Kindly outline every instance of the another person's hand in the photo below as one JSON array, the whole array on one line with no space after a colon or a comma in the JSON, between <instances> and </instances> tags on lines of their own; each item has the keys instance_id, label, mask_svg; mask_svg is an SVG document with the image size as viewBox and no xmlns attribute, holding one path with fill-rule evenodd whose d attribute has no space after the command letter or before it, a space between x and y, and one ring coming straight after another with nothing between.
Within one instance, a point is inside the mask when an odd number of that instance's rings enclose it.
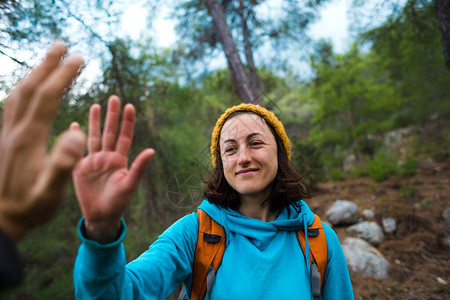
<instances>
[{"instance_id":1,"label":"another person's hand","mask_svg":"<svg viewBox=\"0 0 450 300\"><path fill-rule=\"evenodd\" d=\"M73 173L74 186L81 210L84 217L84 224L87 238L103 243L111 242L116 239L120 228L120 222L123 212L128 204L149 161L154 153L154 149L146 149L142 151L128 169L128 156L133 137L135 117L135 108L130 104L126 104L123 112L121 130L118 136L119 127L120 103L118 96L110 96L108 103L105 123L102 136L100 132L100 119L101 113L99 104L92 105L89 114L89 124L87 145L88 149L88 155L80 160Z\"/></svg>"},{"instance_id":2,"label":"another person's hand","mask_svg":"<svg viewBox=\"0 0 450 300\"><path fill-rule=\"evenodd\" d=\"M50 125L58 110L60 99L65 91L77 76L83 63L82 57L78 55L62 60L67 50L63 43L55 43L48 52L43 62L33 69L29 75L14 89L6 101L4 108L2 132L0 138L0 227L14 242L18 242L32 227L47 222L54 214L60 202L64 196L65 189L72 170L83 154L85 146L85 136L80 130L71 130L64 133L53 147L49 156L46 151Z\"/></svg>"}]
</instances>

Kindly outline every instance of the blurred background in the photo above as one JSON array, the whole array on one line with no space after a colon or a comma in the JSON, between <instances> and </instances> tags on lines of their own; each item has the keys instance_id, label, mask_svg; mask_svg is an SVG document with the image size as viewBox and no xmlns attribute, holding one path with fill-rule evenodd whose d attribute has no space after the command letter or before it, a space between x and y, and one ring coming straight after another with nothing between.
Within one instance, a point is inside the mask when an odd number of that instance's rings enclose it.
<instances>
[{"instance_id":1,"label":"blurred background","mask_svg":"<svg viewBox=\"0 0 450 300\"><path fill-rule=\"evenodd\" d=\"M138 256L175 220L195 210L202 200L203 178L212 167L209 150L210 135L216 120L227 107L249 100L245 93L274 112L284 124L291 140L292 162L306 177L315 195L306 202L326 221L329 209L339 198L356 204L357 219L383 224L388 217L395 221L395 230L390 231L384 226L384 240L372 244L379 257L383 257L389 265L388 275L382 276L360 272L350 266L356 299L447 299L450 285L449 224L450 71L449 7L444 8L444 1L418 0L293 0L212 0L126 1L0 0L0 111L10 90L42 57L53 40L64 40L72 53L81 53L86 61L84 71L63 100L49 138L49 144L75 120L86 130L89 106L98 102L104 110L108 95L117 94L124 103L133 103L137 111L137 121L131 154L132 158L144 148L153 147L156 153L124 217L128 225L125 247L129 261ZM19 246L25 269L25 283L17 288L0 295L0 299L73 299L72 269L79 242L75 228L81 216L72 187L53 222L30 233ZM331 222L342 241L358 234L347 230L349 226ZM224 49L232 49L235 56L226 56Z\"/></svg>"}]
</instances>

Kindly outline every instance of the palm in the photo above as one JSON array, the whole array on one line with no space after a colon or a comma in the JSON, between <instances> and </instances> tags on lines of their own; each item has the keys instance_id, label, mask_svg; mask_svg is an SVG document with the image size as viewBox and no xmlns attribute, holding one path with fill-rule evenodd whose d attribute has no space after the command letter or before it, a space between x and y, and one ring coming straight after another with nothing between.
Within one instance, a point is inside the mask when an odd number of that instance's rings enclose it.
<instances>
[{"instance_id":1,"label":"palm","mask_svg":"<svg viewBox=\"0 0 450 300\"><path fill-rule=\"evenodd\" d=\"M124 210L130 201L133 193L145 169L147 163L153 154L153 150L147 149L140 153L128 170L128 154L133 136L135 114L132 105L126 105L124 109L120 134L117 134L118 128L120 109L119 99L114 96L109 99L104 129L100 136L100 106L92 105L89 116L88 149L88 155L79 161L73 173L74 186L83 215L89 223L109 223L113 224L119 221Z\"/></svg>"},{"instance_id":2,"label":"palm","mask_svg":"<svg viewBox=\"0 0 450 300\"><path fill-rule=\"evenodd\" d=\"M123 210L130 200L132 191L128 191L125 179L128 173L127 164L127 157L114 152L102 151L104 152L95 153L84 158L79 162L74 172L73 178L77 194L84 216L89 219L98 219L104 216L120 216Z\"/></svg>"}]
</instances>

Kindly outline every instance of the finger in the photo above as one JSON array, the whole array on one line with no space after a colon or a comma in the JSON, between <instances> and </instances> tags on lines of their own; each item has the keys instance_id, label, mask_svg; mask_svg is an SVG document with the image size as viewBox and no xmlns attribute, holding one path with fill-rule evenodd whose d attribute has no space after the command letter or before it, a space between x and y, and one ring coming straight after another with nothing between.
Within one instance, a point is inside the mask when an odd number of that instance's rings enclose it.
<instances>
[{"instance_id":1,"label":"finger","mask_svg":"<svg viewBox=\"0 0 450 300\"><path fill-rule=\"evenodd\" d=\"M133 105L127 104L124 108L122 119L122 123L121 130L117 143L116 147L116 151L125 156L127 156L132 143L135 119L135 110Z\"/></svg>"},{"instance_id":2,"label":"finger","mask_svg":"<svg viewBox=\"0 0 450 300\"><path fill-rule=\"evenodd\" d=\"M139 181L146 169L148 163L154 155L155 152L154 149L147 149L143 151L142 151L136 158L132 164L129 171L126 182L127 187L131 190L134 190L139 182Z\"/></svg>"},{"instance_id":3,"label":"finger","mask_svg":"<svg viewBox=\"0 0 450 300\"><path fill-rule=\"evenodd\" d=\"M100 127L101 112L101 108L99 104L95 104L90 107L89 115L88 138L88 153L91 154L100 150L101 146Z\"/></svg>"},{"instance_id":4,"label":"finger","mask_svg":"<svg viewBox=\"0 0 450 300\"><path fill-rule=\"evenodd\" d=\"M6 103L4 119L4 126L8 129L21 119L27 107L32 96L40 85L58 66L67 49L65 45L60 42L56 42L51 46L42 62L32 70L30 74L13 90Z\"/></svg>"},{"instance_id":5,"label":"finger","mask_svg":"<svg viewBox=\"0 0 450 300\"><path fill-rule=\"evenodd\" d=\"M80 126L79 123L75 122L72 122L69 127L70 130L80 130Z\"/></svg>"},{"instance_id":6,"label":"finger","mask_svg":"<svg viewBox=\"0 0 450 300\"><path fill-rule=\"evenodd\" d=\"M36 185L31 191L32 199L34 199L32 212L33 214L29 219L35 218L33 223L37 224L46 222L51 216L51 212L55 210L64 194L66 187L72 171L78 161L83 155L85 144L85 136L80 130L69 130L62 135L52 149L49 161L42 173Z\"/></svg>"},{"instance_id":7,"label":"finger","mask_svg":"<svg viewBox=\"0 0 450 300\"><path fill-rule=\"evenodd\" d=\"M108 99L108 103L107 110L105 124L103 131L102 140L102 150L113 151L115 147L117 135L119 119L120 111L120 99L116 96L112 96Z\"/></svg>"},{"instance_id":8,"label":"finger","mask_svg":"<svg viewBox=\"0 0 450 300\"><path fill-rule=\"evenodd\" d=\"M27 116L30 116L29 120L32 124L32 126L42 126L47 127L53 119L59 106L59 101L65 91L77 76L81 67L84 63L83 58L79 55L73 55L63 64L57 67L45 80L38 88L30 101L30 108L27 112Z\"/></svg>"}]
</instances>

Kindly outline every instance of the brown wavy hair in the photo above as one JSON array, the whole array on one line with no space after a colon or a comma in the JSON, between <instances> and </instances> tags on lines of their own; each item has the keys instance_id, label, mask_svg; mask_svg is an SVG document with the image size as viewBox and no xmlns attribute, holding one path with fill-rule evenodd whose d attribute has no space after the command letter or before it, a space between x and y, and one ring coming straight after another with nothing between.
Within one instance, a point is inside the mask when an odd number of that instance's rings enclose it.
<instances>
[{"instance_id":1,"label":"brown wavy hair","mask_svg":"<svg viewBox=\"0 0 450 300\"><path fill-rule=\"evenodd\" d=\"M288 158L281 140L272 127L265 119L261 117L270 129L276 140L277 149L278 171L273 183L274 183L271 193L267 199L261 204L264 205L268 203L271 211L277 212L293 203L305 198L311 197L308 184L304 180L304 176L299 174ZM211 203L217 204L227 208L237 210L241 203L239 193L230 186L226 180L223 169L223 164L220 153L220 145L218 145L216 150L217 158L216 166L208 173L204 183L206 184L203 196ZM239 114L246 113L254 113L247 111L239 111L230 115L227 120Z\"/></svg>"}]
</instances>

